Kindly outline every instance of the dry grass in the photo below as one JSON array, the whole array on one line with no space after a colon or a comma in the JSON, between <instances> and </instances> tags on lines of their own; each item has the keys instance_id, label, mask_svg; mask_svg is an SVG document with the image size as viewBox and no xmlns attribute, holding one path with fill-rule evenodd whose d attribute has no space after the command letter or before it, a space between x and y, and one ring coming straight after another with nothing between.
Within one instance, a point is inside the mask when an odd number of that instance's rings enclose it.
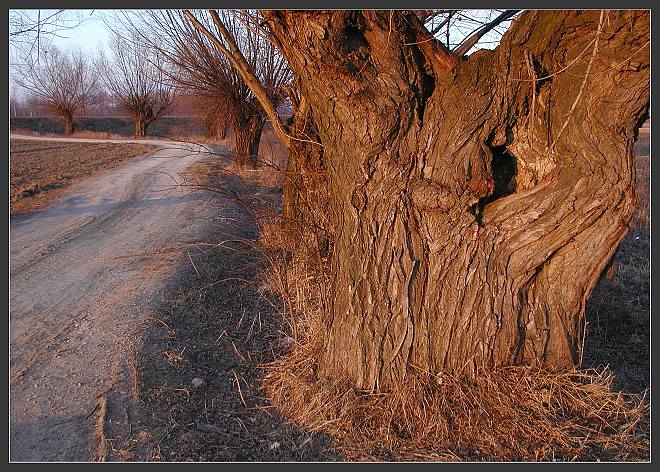
<instances>
[{"instance_id":1,"label":"dry grass","mask_svg":"<svg viewBox=\"0 0 660 472\"><path fill-rule=\"evenodd\" d=\"M77 138L98 139L122 139L122 136L117 133L106 132L98 131L93 131L84 130L80 131L76 131L67 137Z\"/></svg>"},{"instance_id":2,"label":"dry grass","mask_svg":"<svg viewBox=\"0 0 660 472\"><path fill-rule=\"evenodd\" d=\"M155 150L154 146L139 144L122 144L108 143L104 144L60 142L41 142L13 140L10 143L10 193L12 214L29 212L44 207L58 194L57 190L69 185L78 179L115 166L136 156Z\"/></svg>"},{"instance_id":3,"label":"dry grass","mask_svg":"<svg viewBox=\"0 0 660 472\"><path fill-rule=\"evenodd\" d=\"M265 226L262 240L271 250L271 269L264 281L268 289L279 294L285 302L284 316L290 328L289 334L294 341L277 360L266 366L267 373L263 386L270 399L283 415L312 432L327 433L337 440L336 448L347 460L438 460L501 461L648 460L649 442L649 406L645 396L611 391L613 374L606 369L551 373L527 367L512 367L481 375L473 383L447 375L438 376L420 372L410 374L398 390L387 393L358 392L349 385L316 379L315 370L324 337L321 316L327 293L327 273L315 265L318 257L308 251L293 251L292 244L302 247L315 247L296 242L275 223ZM277 247L282 257L274 256Z\"/></svg>"},{"instance_id":4,"label":"dry grass","mask_svg":"<svg viewBox=\"0 0 660 472\"><path fill-rule=\"evenodd\" d=\"M616 375L601 363L590 364L600 367L561 373L551 373L527 367L513 367L483 374L472 382L446 375L439 376L421 372L412 373L397 390L387 393L360 392L345 384L318 379L315 373L325 334L321 320L329 295L328 271L319 258L315 237L302 229L297 234L285 229L281 221L272 216L262 219L261 241L271 266L262 279L265 288L279 295L285 304L281 314L288 324L291 341L278 358L267 366L263 387L271 401L285 417L315 433L325 433L336 439L335 449L347 460L574 461L644 461L649 459L649 405L645 387L640 388L626 376ZM633 231L620 250L616 281L602 281L595 293L607 291L606 284L625 282L635 294L648 285L648 255L633 248L649 230L649 170L648 133L643 131L635 149L639 206L633 218ZM607 361L612 352L590 354L592 360ZM642 312L648 304L646 300L630 309ZM627 366L639 378L642 366ZM620 293L621 303L631 297L629 293ZM642 393L635 394L618 391L621 387ZM615 306L615 302L601 293L600 298ZM594 333L595 340L603 333Z\"/></svg>"}]
</instances>

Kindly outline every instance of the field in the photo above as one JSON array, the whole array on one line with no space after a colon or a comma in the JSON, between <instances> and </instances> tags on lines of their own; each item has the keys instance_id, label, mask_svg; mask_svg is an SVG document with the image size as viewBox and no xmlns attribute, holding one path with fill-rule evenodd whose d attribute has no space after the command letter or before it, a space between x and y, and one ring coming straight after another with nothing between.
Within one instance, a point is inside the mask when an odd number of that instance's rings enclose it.
<instances>
[{"instance_id":1,"label":"field","mask_svg":"<svg viewBox=\"0 0 660 472\"><path fill-rule=\"evenodd\" d=\"M103 144L63 142L52 141L48 142L39 142L23 140L10 140L10 194L12 214L29 212L42 208L60 193L57 191L81 178L115 166L127 160L156 149L154 146L142 144L123 144L107 143Z\"/></svg>"}]
</instances>

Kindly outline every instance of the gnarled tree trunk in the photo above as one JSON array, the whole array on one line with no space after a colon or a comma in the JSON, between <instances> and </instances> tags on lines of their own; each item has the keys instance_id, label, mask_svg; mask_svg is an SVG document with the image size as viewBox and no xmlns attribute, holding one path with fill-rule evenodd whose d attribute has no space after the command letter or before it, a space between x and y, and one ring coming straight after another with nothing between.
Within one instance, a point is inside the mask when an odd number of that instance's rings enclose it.
<instances>
[{"instance_id":1,"label":"gnarled tree trunk","mask_svg":"<svg viewBox=\"0 0 660 472\"><path fill-rule=\"evenodd\" d=\"M148 126L155 120L147 114L141 114L139 113L134 115L134 127L133 136L138 138L142 138L146 136Z\"/></svg>"},{"instance_id":2,"label":"gnarled tree trunk","mask_svg":"<svg viewBox=\"0 0 660 472\"><path fill-rule=\"evenodd\" d=\"M282 204L282 211L284 224L289 226L292 232L301 237L301 244L305 244L304 232L310 231L314 234L320 257L326 259L331 243L331 233L332 229L329 223L329 206L326 170L323 163L323 150L319 143L320 139L312 118L307 102L303 99L301 103L295 105L293 114L287 128L291 136L291 141L287 151L287 167L284 174Z\"/></svg>"},{"instance_id":3,"label":"gnarled tree trunk","mask_svg":"<svg viewBox=\"0 0 660 472\"><path fill-rule=\"evenodd\" d=\"M324 161L328 169L334 241L332 307L327 316L327 334L319 375L350 380L360 389L385 389L401 381L410 368L474 375L479 369L523 363L563 370L578 360L585 302L598 277L623 238L636 202L632 150L637 131L649 105L649 12L526 12L517 19L497 49L459 58L430 38L414 14L372 11L267 12L268 25L296 75L303 96L308 100L324 149Z\"/></svg>"},{"instance_id":4,"label":"gnarled tree trunk","mask_svg":"<svg viewBox=\"0 0 660 472\"><path fill-rule=\"evenodd\" d=\"M75 132L76 128L76 123L72 112L68 110L65 110L60 113L63 122L64 130L64 135L69 135Z\"/></svg>"},{"instance_id":5,"label":"gnarled tree trunk","mask_svg":"<svg viewBox=\"0 0 660 472\"><path fill-rule=\"evenodd\" d=\"M237 116L234 120L235 145L236 163L240 166L249 166L253 168L257 168L259 146L262 132L265 122L264 117L259 113L254 113L247 116Z\"/></svg>"}]
</instances>

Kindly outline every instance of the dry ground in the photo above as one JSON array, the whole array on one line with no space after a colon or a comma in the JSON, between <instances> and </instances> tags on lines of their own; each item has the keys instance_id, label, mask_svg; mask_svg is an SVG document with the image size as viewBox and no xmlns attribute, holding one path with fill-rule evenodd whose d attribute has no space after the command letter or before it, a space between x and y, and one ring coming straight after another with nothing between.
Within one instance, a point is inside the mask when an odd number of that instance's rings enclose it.
<instances>
[{"instance_id":1,"label":"dry ground","mask_svg":"<svg viewBox=\"0 0 660 472\"><path fill-rule=\"evenodd\" d=\"M107 434L103 455L104 460L191 461L295 461L336 460L339 456L329 449L330 438L285 421L269 403L260 387L264 373L262 367L286 347L285 324L280 315L281 301L261 289L258 276L268 263L258 248L259 228L253 212L266 207L277 212L280 190L240 178L234 170L211 164L204 171L206 184L230 200L223 199L211 245L190 251L190 263L179 269L146 332L143 346L138 354L136 367L138 408L132 413L130 427L124 423L123 434ZM193 386L195 377L204 380L204 386Z\"/></svg>"},{"instance_id":2,"label":"dry ground","mask_svg":"<svg viewBox=\"0 0 660 472\"><path fill-rule=\"evenodd\" d=\"M189 255L200 242L213 241L215 209L208 202L217 195L202 191L196 192L187 184L192 177L189 169L196 163L214 158L198 146L177 145L162 142L156 152L141 156L83 179L68 187L47 209L11 216L10 319L10 458L17 461L94 460L105 437L113 437L120 420L131 412L134 384L132 370L146 324L152 318L165 284L182 264L189 264Z\"/></svg>"},{"instance_id":3,"label":"dry ground","mask_svg":"<svg viewBox=\"0 0 660 472\"><path fill-rule=\"evenodd\" d=\"M287 321L282 315L282 300L263 289L268 282L258 278L268 266L268 255L260 250L259 239L262 229L254 212L265 211L278 212L281 195L278 186L281 181L276 172L268 171L235 175L234 170L210 163L197 168L200 176L199 187L221 193L221 206L208 212L216 215L213 234L182 256L186 264L180 265L164 289L157 305L150 307L151 316L134 364L132 404L123 408L119 398L107 397L111 413L102 415L98 458L107 460L220 461L338 460L354 457L345 455L346 445L338 448L338 441L319 429L311 430L285 420L272 405L262 388L266 372L263 367L291 348ZM649 160L648 132L642 132L636 148L640 205L631 230L616 256L616 270L613 279L602 278L587 304L588 328L583 367L610 366L615 378L613 389L638 394L649 387L649 244ZM276 168L283 168L282 149L266 134L259 155ZM398 458L397 451L383 449L364 459L391 460ZM473 452L457 451L455 459L475 459ZM202 385L193 385L194 378L202 379Z\"/></svg>"},{"instance_id":4,"label":"dry ground","mask_svg":"<svg viewBox=\"0 0 660 472\"><path fill-rule=\"evenodd\" d=\"M82 178L116 166L139 155L154 151L156 147L145 144L136 144L51 142L42 142L22 140L10 140L10 193L12 214L25 213L42 208L59 195L56 189L61 189Z\"/></svg>"}]
</instances>

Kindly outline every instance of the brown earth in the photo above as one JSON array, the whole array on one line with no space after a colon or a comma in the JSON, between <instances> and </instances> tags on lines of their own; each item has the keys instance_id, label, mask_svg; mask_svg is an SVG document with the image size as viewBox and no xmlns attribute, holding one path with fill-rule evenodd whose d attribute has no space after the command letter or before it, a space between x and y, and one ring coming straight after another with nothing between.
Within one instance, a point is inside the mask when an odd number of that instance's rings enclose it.
<instances>
[{"instance_id":1,"label":"brown earth","mask_svg":"<svg viewBox=\"0 0 660 472\"><path fill-rule=\"evenodd\" d=\"M16 461L96 460L99 440L124 409L116 410L116 398L129 399L134 385L131 373L143 334L167 280L199 250L198 245L212 240L214 222L209 203L217 195L194 188L194 164L219 158L203 147L155 141L158 150L85 178L70 186L45 209L10 217L10 459ZM120 404L120 409L129 404L127 399Z\"/></svg>"},{"instance_id":2,"label":"brown earth","mask_svg":"<svg viewBox=\"0 0 660 472\"><path fill-rule=\"evenodd\" d=\"M12 214L24 213L43 208L59 194L56 190L61 189L82 178L116 166L139 155L155 151L157 147L146 144L124 143L120 144L110 143L91 143L48 141L33 141L14 139L10 141L10 194Z\"/></svg>"}]
</instances>

